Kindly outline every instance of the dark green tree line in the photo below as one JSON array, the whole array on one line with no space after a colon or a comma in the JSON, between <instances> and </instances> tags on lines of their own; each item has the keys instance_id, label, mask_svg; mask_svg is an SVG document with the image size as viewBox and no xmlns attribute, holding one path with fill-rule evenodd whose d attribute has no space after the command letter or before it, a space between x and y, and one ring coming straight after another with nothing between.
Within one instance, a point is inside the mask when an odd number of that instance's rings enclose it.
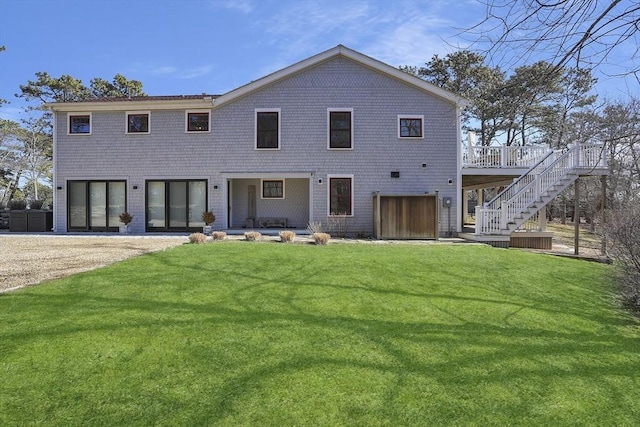
<instances>
[{"instance_id":1,"label":"dark green tree line","mask_svg":"<svg viewBox=\"0 0 640 427\"><path fill-rule=\"evenodd\" d=\"M480 145L486 146L498 141L510 145L529 145L537 143L545 143L555 148L565 147L570 141L568 128L574 115L578 114L595 102L596 98L591 92L596 81L587 69L563 69L561 74L550 73L552 65L543 61L518 67L510 74L498 67L489 66L482 55L466 50L450 53L442 58L436 55L422 67L400 67L405 71L420 77L433 84L469 99L472 103L463 113L464 127L479 134Z\"/></svg>"}]
</instances>

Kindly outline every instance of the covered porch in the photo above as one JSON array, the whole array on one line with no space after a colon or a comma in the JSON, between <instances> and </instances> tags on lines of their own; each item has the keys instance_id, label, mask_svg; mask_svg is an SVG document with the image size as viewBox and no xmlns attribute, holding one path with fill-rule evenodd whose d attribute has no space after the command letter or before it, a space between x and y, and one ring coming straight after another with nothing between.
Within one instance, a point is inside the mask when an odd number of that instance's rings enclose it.
<instances>
[{"instance_id":1,"label":"covered porch","mask_svg":"<svg viewBox=\"0 0 640 427\"><path fill-rule=\"evenodd\" d=\"M312 219L313 205L312 191L313 173L309 172L297 173L257 172L246 173L238 172L228 172L222 174L225 181L227 218L224 228L231 234L240 234L248 230L257 230L264 234L276 234L280 231L286 229L301 231L306 230L307 226Z\"/></svg>"}]
</instances>

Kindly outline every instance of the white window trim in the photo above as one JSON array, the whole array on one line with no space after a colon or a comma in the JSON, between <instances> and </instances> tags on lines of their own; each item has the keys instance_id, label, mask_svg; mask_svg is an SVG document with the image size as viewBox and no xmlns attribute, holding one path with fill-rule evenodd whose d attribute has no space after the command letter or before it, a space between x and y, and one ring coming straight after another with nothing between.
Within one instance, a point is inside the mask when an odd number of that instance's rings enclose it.
<instances>
[{"instance_id":1,"label":"white window trim","mask_svg":"<svg viewBox=\"0 0 640 427\"><path fill-rule=\"evenodd\" d=\"M261 199L270 200L281 200L285 199L285 179L283 178L266 178L260 180L260 190ZM283 193L282 197L264 197L264 191L263 182L266 181L281 181L282 183L282 189Z\"/></svg>"},{"instance_id":2,"label":"white window trim","mask_svg":"<svg viewBox=\"0 0 640 427\"><path fill-rule=\"evenodd\" d=\"M67 120L66 127L67 125L67 135L78 136L84 136L91 135L93 129L92 112L68 112L66 120ZM70 118L73 116L89 116L89 133L72 133L71 131Z\"/></svg>"},{"instance_id":3,"label":"white window trim","mask_svg":"<svg viewBox=\"0 0 640 427\"><path fill-rule=\"evenodd\" d=\"M211 132L211 109L195 109L193 110L185 110L185 133L194 134L205 134ZM188 119L189 115L193 113L200 114L204 113L208 113L208 130L204 131L190 131L188 127L189 127L189 123Z\"/></svg>"},{"instance_id":4,"label":"white window trim","mask_svg":"<svg viewBox=\"0 0 640 427\"><path fill-rule=\"evenodd\" d=\"M125 134L130 135L147 135L151 133L151 112L149 111L126 111L125 114ZM148 117L148 131L146 132L129 132L128 123L128 119L129 115L142 115L147 113Z\"/></svg>"},{"instance_id":5,"label":"white window trim","mask_svg":"<svg viewBox=\"0 0 640 427\"><path fill-rule=\"evenodd\" d=\"M407 140L419 140L424 139L424 115L412 115L406 114L404 115L398 115L397 126L398 139ZM401 136L401 119L421 119L421 135L423 136L417 137L407 137Z\"/></svg>"},{"instance_id":6,"label":"white window trim","mask_svg":"<svg viewBox=\"0 0 640 427\"><path fill-rule=\"evenodd\" d=\"M328 174L326 178L327 188L327 216L331 216L331 178L347 178L351 179L351 215L335 215L333 216L346 217L354 217L355 211L355 203L354 194L355 182L353 174Z\"/></svg>"},{"instance_id":7,"label":"white window trim","mask_svg":"<svg viewBox=\"0 0 640 427\"><path fill-rule=\"evenodd\" d=\"M327 108L327 150L345 151L349 151L354 149L355 142L354 139L354 108ZM330 120L331 112L350 112L351 119L350 132L351 148L331 148L331 136L330 132L331 126Z\"/></svg>"},{"instance_id":8,"label":"white window trim","mask_svg":"<svg viewBox=\"0 0 640 427\"><path fill-rule=\"evenodd\" d=\"M254 114L254 149L258 151L277 151L281 149L281 118L282 116L280 108L256 108ZM257 121L258 113L263 113L265 112L274 112L278 113L278 133L277 137L278 141L278 145L277 148L258 148L258 136Z\"/></svg>"}]
</instances>

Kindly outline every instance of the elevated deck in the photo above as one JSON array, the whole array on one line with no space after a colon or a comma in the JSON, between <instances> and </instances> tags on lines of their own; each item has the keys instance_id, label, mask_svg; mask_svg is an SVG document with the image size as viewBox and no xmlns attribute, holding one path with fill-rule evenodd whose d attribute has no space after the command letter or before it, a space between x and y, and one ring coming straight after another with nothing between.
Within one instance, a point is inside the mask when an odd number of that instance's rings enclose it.
<instances>
[{"instance_id":1,"label":"elevated deck","mask_svg":"<svg viewBox=\"0 0 640 427\"><path fill-rule=\"evenodd\" d=\"M461 172L463 189L470 190L508 185L515 179L527 173L530 168L553 151L547 146L502 146L468 146L463 149L462 164ZM606 159L606 151L602 150L595 153L602 159L595 162L589 162L596 167L585 167L576 169L580 176L600 176L608 174Z\"/></svg>"},{"instance_id":2,"label":"elevated deck","mask_svg":"<svg viewBox=\"0 0 640 427\"><path fill-rule=\"evenodd\" d=\"M478 198L475 210L475 231L463 230L459 237L501 247L523 247L541 249L551 249L553 234L545 231L545 206L582 176L603 176L608 175L606 152L603 145L575 143L562 150L554 151L547 147L496 146L485 147L469 146L463 151L462 166L463 211L468 213L466 191L478 190ZM488 202L483 201L483 189L489 187L503 187L498 195Z\"/></svg>"}]
</instances>

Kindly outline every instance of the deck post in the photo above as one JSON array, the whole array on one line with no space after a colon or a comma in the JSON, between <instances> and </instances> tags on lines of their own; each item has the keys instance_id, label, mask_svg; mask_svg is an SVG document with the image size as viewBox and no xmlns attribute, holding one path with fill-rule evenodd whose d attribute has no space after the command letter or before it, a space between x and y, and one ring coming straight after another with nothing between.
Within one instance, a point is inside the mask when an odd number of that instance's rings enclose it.
<instances>
[{"instance_id":1,"label":"deck post","mask_svg":"<svg viewBox=\"0 0 640 427\"><path fill-rule=\"evenodd\" d=\"M601 212L602 222L601 227L603 232L602 233L601 249L602 255L606 255L607 249L606 232L604 232L606 225L606 206L607 198L606 194L607 192L607 178L604 174L601 178L601 191L602 195L601 204Z\"/></svg>"},{"instance_id":2,"label":"deck post","mask_svg":"<svg viewBox=\"0 0 640 427\"><path fill-rule=\"evenodd\" d=\"M575 180L574 189L574 254L579 256L579 234L580 221L579 198L580 197L579 190L579 178Z\"/></svg>"}]
</instances>

